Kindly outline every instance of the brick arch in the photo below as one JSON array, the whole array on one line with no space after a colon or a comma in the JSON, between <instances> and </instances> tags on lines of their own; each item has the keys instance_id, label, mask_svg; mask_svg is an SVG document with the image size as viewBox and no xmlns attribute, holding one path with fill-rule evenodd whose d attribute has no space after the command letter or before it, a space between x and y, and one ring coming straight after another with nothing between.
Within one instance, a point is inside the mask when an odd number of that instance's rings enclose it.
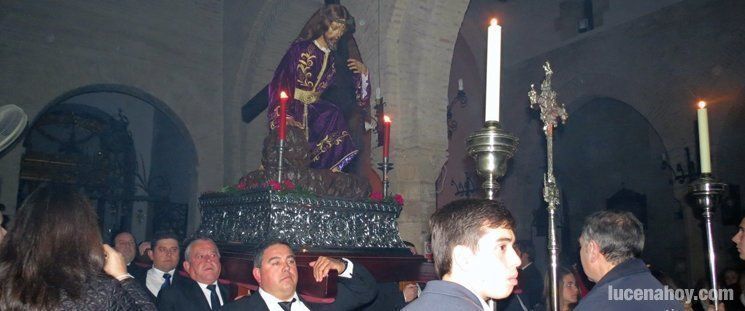
<instances>
[{"instance_id":1,"label":"brick arch","mask_svg":"<svg viewBox=\"0 0 745 311\"><path fill-rule=\"evenodd\" d=\"M195 143L192 135L183 120L169 105L158 98L145 91L133 86L118 84L91 84L70 90L56 97L51 101L45 105L33 116L33 120L30 120L29 124L34 124L38 119L41 116L53 106L60 104L71 98L84 94L105 92L112 93L116 93L136 98L148 104L168 117L175 126L183 138L185 143L189 146L188 160L198 167L199 159Z\"/></svg>"},{"instance_id":2,"label":"brick arch","mask_svg":"<svg viewBox=\"0 0 745 311\"><path fill-rule=\"evenodd\" d=\"M555 148L556 175L562 190L562 211L564 220L562 245L569 246L580 233L583 219L591 213L606 207L606 199L621 189L628 189L646 195L646 224L647 245L643 256L664 267L672 267L675 263L669 247L683 249L688 241L678 236L671 239L663 228L683 225L683 219L674 217L680 211L673 198L675 185L668 183L669 171L660 169L660 155L664 150L663 139L655 130L653 124L634 105L608 96L598 96L576 103L570 111L570 119L574 115L574 120L561 127L556 139L558 143ZM569 258L577 258L576 248L566 247L561 251Z\"/></svg>"},{"instance_id":3,"label":"brick arch","mask_svg":"<svg viewBox=\"0 0 745 311\"><path fill-rule=\"evenodd\" d=\"M574 112L581 110L583 106L598 98L610 98L629 105L645 118L652 128L662 140L663 146L667 149L676 144L670 138L679 135L664 126L666 122L671 122L666 110L672 110L671 107L661 107L661 105L653 105L649 103L664 102L666 98L657 89L634 80L627 79L608 73L595 72L591 73L573 71L568 69L554 69L554 88L559 94L559 99L565 103L570 119Z\"/></svg>"}]
</instances>

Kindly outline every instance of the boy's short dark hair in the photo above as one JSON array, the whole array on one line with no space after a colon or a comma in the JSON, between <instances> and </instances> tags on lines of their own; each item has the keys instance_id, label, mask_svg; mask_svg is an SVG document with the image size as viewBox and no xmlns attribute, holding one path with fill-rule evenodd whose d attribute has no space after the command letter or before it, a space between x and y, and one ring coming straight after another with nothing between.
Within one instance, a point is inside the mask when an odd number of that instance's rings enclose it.
<instances>
[{"instance_id":1,"label":"boy's short dark hair","mask_svg":"<svg viewBox=\"0 0 745 311\"><path fill-rule=\"evenodd\" d=\"M430 228L432 235L431 239L433 256L436 270L440 278L449 273L452 265L452 252L456 245L463 245L475 251L478 246L478 242L484 233L484 228L501 228L513 230L515 224L514 219L509 211L496 201L483 199L464 199L451 202L435 212L430 219Z\"/></svg>"}]
</instances>

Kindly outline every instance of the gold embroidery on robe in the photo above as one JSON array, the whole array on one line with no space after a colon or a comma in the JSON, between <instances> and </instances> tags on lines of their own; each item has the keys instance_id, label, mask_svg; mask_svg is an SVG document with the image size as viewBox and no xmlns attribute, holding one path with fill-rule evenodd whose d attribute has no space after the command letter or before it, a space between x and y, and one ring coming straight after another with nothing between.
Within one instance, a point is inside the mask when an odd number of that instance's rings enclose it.
<instances>
[{"instance_id":1,"label":"gold embroidery on robe","mask_svg":"<svg viewBox=\"0 0 745 311\"><path fill-rule=\"evenodd\" d=\"M297 82L302 86L310 88L314 88L315 84L312 80L311 82L312 74L311 70L314 63L316 56L309 52L302 53L298 62L297 68L298 72Z\"/></svg>"},{"instance_id":2,"label":"gold embroidery on robe","mask_svg":"<svg viewBox=\"0 0 745 311\"><path fill-rule=\"evenodd\" d=\"M270 129L273 130L277 129L279 126L279 106L277 106L274 110L273 116L270 122ZM287 118L287 125L296 127L301 129L305 129L303 124L295 120L294 119L293 117L288 115Z\"/></svg>"},{"instance_id":3,"label":"gold embroidery on robe","mask_svg":"<svg viewBox=\"0 0 745 311\"><path fill-rule=\"evenodd\" d=\"M312 152L313 159L311 160L314 162L319 160L321 154L326 152L334 146L338 146L343 142L345 138L349 138L350 136L348 131L343 131L339 134L330 134L336 137L332 137L329 135L327 135L321 140L316 144L316 146Z\"/></svg>"}]
</instances>

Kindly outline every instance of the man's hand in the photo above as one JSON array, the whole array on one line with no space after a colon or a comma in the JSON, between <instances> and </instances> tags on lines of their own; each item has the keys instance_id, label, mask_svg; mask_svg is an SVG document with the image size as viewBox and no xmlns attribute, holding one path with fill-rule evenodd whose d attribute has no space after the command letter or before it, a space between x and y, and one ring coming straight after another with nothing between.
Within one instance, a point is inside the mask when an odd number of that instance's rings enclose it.
<instances>
[{"instance_id":1,"label":"man's hand","mask_svg":"<svg viewBox=\"0 0 745 311\"><path fill-rule=\"evenodd\" d=\"M126 267L126 263L122 254L118 252L107 244L104 244L103 247L105 259L104 270L107 274L113 277L118 279L123 276L128 274Z\"/></svg>"},{"instance_id":2,"label":"man's hand","mask_svg":"<svg viewBox=\"0 0 745 311\"><path fill-rule=\"evenodd\" d=\"M347 65L350 70L355 73L367 74L368 70L366 66L361 61L354 59L351 58L347 60Z\"/></svg>"},{"instance_id":3,"label":"man's hand","mask_svg":"<svg viewBox=\"0 0 745 311\"><path fill-rule=\"evenodd\" d=\"M317 260L309 263L309 264L313 269L313 274L316 282L321 282L328 274L329 270L335 270L339 273L343 272L346 266L342 260L330 258L324 256L320 256Z\"/></svg>"},{"instance_id":4,"label":"man's hand","mask_svg":"<svg viewBox=\"0 0 745 311\"><path fill-rule=\"evenodd\" d=\"M139 252L140 256L143 256L147 254L147 250L148 252L151 248L151 243L148 241L144 241L146 242L142 242L139 246Z\"/></svg>"},{"instance_id":5,"label":"man's hand","mask_svg":"<svg viewBox=\"0 0 745 311\"><path fill-rule=\"evenodd\" d=\"M407 303L412 301L418 297L418 292L419 290L417 285L415 284L407 284L403 291L403 293L404 299Z\"/></svg>"}]
</instances>

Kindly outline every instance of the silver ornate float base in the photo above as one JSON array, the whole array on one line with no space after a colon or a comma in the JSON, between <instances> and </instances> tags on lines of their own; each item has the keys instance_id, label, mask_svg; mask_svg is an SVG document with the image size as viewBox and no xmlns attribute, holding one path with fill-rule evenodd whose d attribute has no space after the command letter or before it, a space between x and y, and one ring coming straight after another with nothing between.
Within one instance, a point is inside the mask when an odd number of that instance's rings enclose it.
<instances>
[{"instance_id":1,"label":"silver ornate float base","mask_svg":"<svg viewBox=\"0 0 745 311\"><path fill-rule=\"evenodd\" d=\"M281 193L269 190L258 190L232 194L216 193L203 194L199 199L202 215L202 221L197 235L210 237L219 243L239 244L249 247L253 247L265 241L277 239L286 241L298 249L348 250L354 249L405 248L396 223L402 207L394 203L376 203L338 199L315 198Z\"/></svg>"}]
</instances>

